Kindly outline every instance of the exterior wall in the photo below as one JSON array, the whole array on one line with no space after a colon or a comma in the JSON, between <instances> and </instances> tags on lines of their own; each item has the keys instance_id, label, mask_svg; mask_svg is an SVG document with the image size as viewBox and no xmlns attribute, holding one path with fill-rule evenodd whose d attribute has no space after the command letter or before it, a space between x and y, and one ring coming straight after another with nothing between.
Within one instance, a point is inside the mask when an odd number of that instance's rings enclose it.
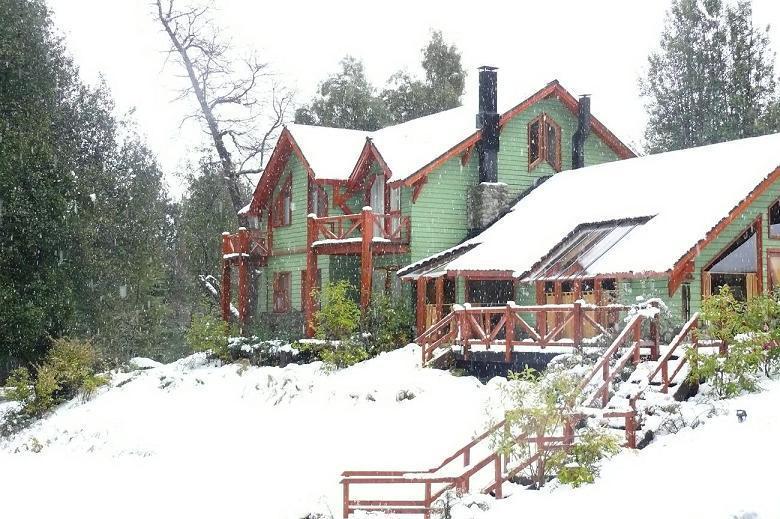
<instances>
[{"instance_id":1,"label":"exterior wall","mask_svg":"<svg viewBox=\"0 0 780 519\"><path fill-rule=\"evenodd\" d=\"M541 177L555 174L555 170L546 162L537 165L532 171L528 172L528 123L542 113L546 113L561 126L561 170L571 169L572 159L572 139L577 127L577 119L559 100L547 99L536 104L512 119L502 128L500 139L500 148L498 158L498 180L509 185L512 193L516 194L529 188ZM617 155L597 136L591 132L585 142L585 165L589 166L617 160ZM476 153L471 160L476 161Z\"/></svg>"},{"instance_id":2,"label":"exterior wall","mask_svg":"<svg viewBox=\"0 0 780 519\"><path fill-rule=\"evenodd\" d=\"M762 246L761 255L763 267L762 278L764 291L768 290L768 280L766 255L767 249L780 248L780 240L770 238L768 233L769 219L769 207L780 198L780 181L771 186L760 196L738 217L733 221L711 242L703 248L695 259L695 268L693 279L690 283L691 293L691 312L700 311L702 290L701 283L701 274L703 269L727 247L738 235L749 227L758 217L762 215Z\"/></svg>"}]
</instances>

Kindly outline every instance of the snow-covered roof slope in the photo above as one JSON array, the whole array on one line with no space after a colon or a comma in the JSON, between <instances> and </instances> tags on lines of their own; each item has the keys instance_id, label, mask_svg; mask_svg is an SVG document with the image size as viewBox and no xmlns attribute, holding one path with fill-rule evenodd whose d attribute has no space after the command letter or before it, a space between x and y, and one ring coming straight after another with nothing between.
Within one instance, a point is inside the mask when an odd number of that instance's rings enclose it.
<instances>
[{"instance_id":1,"label":"snow-covered roof slope","mask_svg":"<svg viewBox=\"0 0 780 519\"><path fill-rule=\"evenodd\" d=\"M286 126L300 148L304 156L318 179L329 179L346 180L351 174L367 138L372 133L363 131L296 124L290 124Z\"/></svg>"},{"instance_id":2,"label":"snow-covered roof slope","mask_svg":"<svg viewBox=\"0 0 780 519\"><path fill-rule=\"evenodd\" d=\"M347 180L354 169L367 139L371 139L392 173L390 180L404 180L434 160L447 150L476 133L476 115L478 110L476 104L468 103L462 106L415 119L372 132L296 124L286 125L318 179ZM502 96L503 91L499 87L498 112L505 113L532 95L536 90L520 91L513 89L510 95Z\"/></svg>"},{"instance_id":3,"label":"snow-covered roof slope","mask_svg":"<svg viewBox=\"0 0 780 519\"><path fill-rule=\"evenodd\" d=\"M616 243L588 268L590 274L667 271L760 183L780 165L780 133L685 150L613 162L557 174L517 203L508 214L480 234L464 243L478 245L448 263L447 270L489 270L512 271L516 277L523 276L579 225L633 218L652 217Z\"/></svg>"}]
</instances>

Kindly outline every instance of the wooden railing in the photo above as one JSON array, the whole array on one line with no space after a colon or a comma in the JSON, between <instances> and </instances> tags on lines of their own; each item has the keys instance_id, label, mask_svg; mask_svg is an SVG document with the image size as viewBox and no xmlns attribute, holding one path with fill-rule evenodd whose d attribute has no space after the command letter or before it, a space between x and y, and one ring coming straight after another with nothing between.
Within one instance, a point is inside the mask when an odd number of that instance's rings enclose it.
<instances>
[{"instance_id":1,"label":"wooden railing","mask_svg":"<svg viewBox=\"0 0 780 519\"><path fill-rule=\"evenodd\" d=\"M357 241L362 239L365 232L372 239L378 238L395 243L409 243L410 231L410 217L399 214L382 214L374 213L367 207L361 213L323 217L313 217L315 229L315 235L313 241L332 240L338 241L349 240Z\"/></svg>"},{"instance_id":2,"label":"wooden railing","mask_svg":"<svg viewBox=\"0 0 780 519\"><path fill-rule=\"evenodd\" d=\"M516 444L524 443L530 446L529 455L513 464L510 456L498 449L490 448L488 453L472 464L472 451L489 440L501 429L507 427L506 421L502 420L448 457L436 467L421 471L346 471L342 473L343 499L343 515L345 519L353 512L360 510L402 514L419 514L428 519L433 511L435 503L448 491L454 489L460 492L469 492L475 479L486 485L478 490L484 493L491 493L497 498L502 498L502 484L539 460L545 452L554 449L566 448L574 442L573 428L566 426L564 436L557 436L530 438L525 435L519 435L513 439ZM402 499L354 499L350 489L355 486L387 485L408 487L416 486L423 496L410 499L406 496ZM449 467L458 460L462 460L462 468Z\"/></svg>"},{"instance_id":3,"label":"wooden railing","mask_svg":"<svg viewBox=\"0 0 780 519\"><path fill-rule=\"evenodd\" d=\"M247 229L242 227L235 233L231 234L226 232L222 234L222 254L227 259L244 255L250 257L256 257L269 255L271 247L269 240L268 233L258 229Z\"/></svg>"},{"instance_id":4,"label":"wooden railing","mask_svg":"<svg viewBox=\"0 0 780 519\"><path fill-rule=\"evenodd\" d=\"M580 392L585 390L600 372L602 376L601 384L591 393L586 397L586 405L592 406L597 404L600 398L602 407L606 407L609 400L609 387L613 380L618 377L624 366L631 360L636 366L640 361L640 348L642 344L641 334L644 315L636 313L603 354L591 370L581 381L579 387ZM627 340L631 341L629 345L613 365L611 361L625 344Z\"/></svg>"},{"instance_id":5,"label":"wooden railing","mask_svg":"<svg viewBox=\"0 0 780 519\"><path fill-rule=\"evenodd\" d=\"M514 346L538 346L542 348L551 346L580 347L584 339L584 326L587 322L595 331L597 335L607 333L606 329L592 317L601 311L616 312L630 310L630 306L616 305L600 306L576 302L572 304L520 306L511 301L502 307L472 307L468 305L453 305L453 311L414 340L422 348L422 364L426 365L433 357L434 353L438 348L455 344L463 347L464 358L468 358L470 347L474 345L495 346L504 346L505 361L510 362ZM572 324L572 338L563 338L563 331ZM524 316L533 315L535 319L532 325Z\"/></svg>"},{"instance_id":6,"label":"wooden railing","mask_svg":"<svg viewBox=\"0 0 780 519\"><path fill-rule=\"evenodd\" d=\"M660 390L663 394L668 392L671 382L687 362L687 358L684 351L677 352L678 348L683 344L686 338L690 336L690 343L692 348L698 348L698 330L699 314L697 311L689 320L671 342L667 351L659 361L657 367L652 371L648 377L648 382L652 383L660 371L661 375L661 383ZM669 372L669 362L676 353L679 361L677 366L671 374Z\"/></svg>"}]
</instances>

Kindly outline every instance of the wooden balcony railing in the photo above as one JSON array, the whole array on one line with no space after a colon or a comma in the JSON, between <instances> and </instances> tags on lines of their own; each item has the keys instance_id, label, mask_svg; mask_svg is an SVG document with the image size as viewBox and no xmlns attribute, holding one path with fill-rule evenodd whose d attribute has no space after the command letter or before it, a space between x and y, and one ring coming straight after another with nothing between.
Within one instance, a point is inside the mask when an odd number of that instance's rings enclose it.
<instances>
[{"instance_id":1,"label":"wooden balcony railing","mask_svg":"<svg viewBox=\"0 0 780 519\"><path fill-rule=\"evenodd\" d=\"M250 258L255 258L269 255L271 247L269 241L267 232L257 229L247 229L242 227L235 233L231 234L226 232L222 234L222 248L223 258L228 259L234 258L243 255Z\"/></svg>"},{"instance_id":2,"label":"wooden balcony railing","mask_svg":"<svg viewBox=\"0 0 780 519\"><path fill-rule=\"evenodd\" d=\"M325 240L344 241L348 240L357 241L361 240L366 232L373 239L379 238L389 242L407 244L410 236L410 217L399 214L380 214L372 212L369 208L365 208L361 213L344 215L313 218L316 232L313 242Z\"/></svg>"}]
</instances>

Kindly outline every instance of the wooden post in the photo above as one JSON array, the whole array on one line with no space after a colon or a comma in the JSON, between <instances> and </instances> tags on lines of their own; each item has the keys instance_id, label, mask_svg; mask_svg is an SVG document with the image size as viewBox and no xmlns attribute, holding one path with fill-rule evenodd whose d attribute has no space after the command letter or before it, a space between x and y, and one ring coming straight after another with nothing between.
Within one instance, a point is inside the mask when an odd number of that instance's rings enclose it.
<instances>
[{"instance_id":1,"label":"wooden post","mask_svg":"<svg viewBox=\"0 0 780 519\"><path fill-rule=\"evenodd\" d=\"M416 290L417 290L416 316L417 326L417 336L422 335L426 329L425 325L426 317L426 308L427 278L421 276L417 278Z\"/></svg>"},{"instance_id":2,"label":"wooden post","mask_svg":"<svg viewBox=\"0 0 780 519\"><path fill-rule=\"evenodd\" d=\"M305 327L305 334L307 338L314 337L315 333L314 312L314 303L312 295L312 291L315 285L317 273L317 255L312 244L316 241L317 233L316 215L309 213L307 221L307 238L306 261L306 275L303 281L304 289L304 299L302 303L304 313Z\"/></svg>"},{"instance_id":3,"label":"wooden post","mask_svg":"<svg viewBox=\"0 0 780 519\"><path fill-rule=\"evenodd\" d=\"M231 292L231 268L230 259L225 259L224 256L231 252L230 233L222 232L222 274L220 296L220 304L222 319L226 322L230 322L232 316L230 312Z\"/></svg>"},{"instance_id":4,"label":"wooden post","mask_svg":"<svg viewBox=\"0 0 780 519\"><path fill-rule=\"evenodd\" d=\"M494 468L495 484L494 493L496 499L502 499L503 495L502 490L502 475L501 454L497 452L495 456Z\"/></svg>"},{"instance_id":5,"label":"wooden post","mask_svg":"<svg viewBox=\"0 0 780 519\"><path fill-rule=\"evenodd\" d=\"M574 432L573 427L571 423L571 419L567 418L564 424L563 432L564 440L564 444L568 446L572 445L574 440Z\"/></svg>"},{"instance_id":6,"label":"wooden post","mask_svg":"<svg viewBox=\"0 0 780 519\"><path fill-rule=\"evenodd\" d=\"M627 446L628 448L635 449L637 444L636 439L636 412L632 412L627 414L625 418L625 423Z\"/></svg>"},{"instance_id":7,"label":"wooden post","mask_svg":"<svg viewBox=\"0 0 780 519\"><path fill-rule=\"evenodd\" d=\"M222 319L226 322L230 322L231 318L232 318L230 309L231 301L231 267L230 260L223 259L220 300Z\"/></svg>"},{"instance_id":8,"label":"wooden post","mask_svg":"<svg viewBox=\"0 0 780 519\"><path fill-rule=\"evenodd\" d=\"M436 313L436 317L435 321L437 322L443 318L444 281L444 276L440 276L435 279L435 297Z\"/></svg>"},{"instance_id":9,"label":"wooden post","mask_svg":"<svg viewBox=\"0 0 780 519\"><path fill-rule=\"evenodd\" d=\"M424 505L425 509L424 514L424 519L430 519L430 514L432 502L431 495L431 483L426 481L425 486L425 501Z\"/></svg>"},{"instance_id":10,"label":"wooden post","mask_svg":"<svg viewBox=\"0 0 780 519\"><path fill-rule=\"evenodd\" d=\"M634 364L638 365L640 361L641 353L641 339L642 319L639 319L634 326L633 333L633 340L636 345L636 348L633 357Z\"/></svg>"},{"instance_id":11,"label":"wooden post","mask_svg":"<svg viewBox=\"0 0 780 519\"><path fill-rule=\"evenodd\" d=\"M609 399L609 384L607 383L604 387L602 394L602 408L606 407L608 403ZM605 383L609 380L609 364L605 361L602 367L602 378Z\"/></svg>"},{"instance_id":12,"label":"wooden post","mask_svg":"<svg viewBox=\"0 0 780 519\"><path fill-rule=\"evenodd\" d=\"M654 315L650 324L650 331L652 344L651 349L651 360L656 361L659 359L660 355L660 309L657 302L652 302L651 305L659 311Z\"/></svg>"},{"instance_id":13,"label":"wooden post","mask_svg":"<svg viewBox=\"0 0 780 519\"><path fill-rule=\"evenodd\" d=\"M547 313L543 311L536 311L536 327L539 334L542 338L547 334ZM544 282L538 280L535 287L536 289L536 301L538 305L546 305L546 295L544 289Z\"/></svg>"},{"instance_id":14,"label":"wooden post","mask_svg":"<svg viewBox=\"0 0 780 519\"><path fill-rule=\"evenodd\" d=\"M364 313L367 311L371 301L372 287L373 261L372 245L374 228L374 219L371 207L363 207L361 216L362 220L361 245L361 270L360 293L361 308Z\"/></svg>"},{"instance_id":15,"label":"wooden post","mask_svg":"<svg viewBox=\"0 0 780 519\"><path fill-rule=\"evenodd\" d=\"M240 227L238 233L239 246L238 279L238 287L239 291L238 298L239 323L240 331L242 335L246 333L246 325L248 320L249 310L249 235L248 228Z\"/></svg>"},{"instance_id":16,"label":"wooden post","mask_svg":"<svg viewBox=\"0 0 780 519\"><path fill-rule=\"evenodd\" d=\"M513 343L515 332L515 324L513 306L512 302L508 302L505 312L505 357L504 361L508 364L512 362Z\"/></svg>"},{"instance_id":17,"label":"wooden post","mask_svg":"<svg viewBox=\"0 0 780 519\"><path fill-rule=\"evenodd\" d=\"M581 303L578 299L574 302L573 315L574 324L573 331L573 341L575 348L581 351L582 350L583 330L583 313Z\"/></svg>"},{"instance_id":18,"label":"wooden post","mask_svg":"<svg viewBox=\"0 0 780 519\"><path fill-rule=\"evenodd\" d=\"M350 511L349 502L349 481L343 481L343 519L348 519Z\"/></svg>"}]
</instances>

